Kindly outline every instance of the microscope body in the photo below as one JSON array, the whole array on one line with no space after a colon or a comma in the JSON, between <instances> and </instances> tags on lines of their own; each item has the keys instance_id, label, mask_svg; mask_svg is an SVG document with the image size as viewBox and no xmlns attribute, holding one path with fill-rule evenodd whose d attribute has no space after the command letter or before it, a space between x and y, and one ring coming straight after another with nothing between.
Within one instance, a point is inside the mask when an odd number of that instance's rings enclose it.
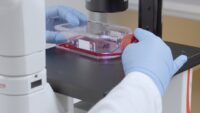
<instances>
[{"instance_id":1,"label":"microscope body","mask_svg":"<svg viewBox=\"0 0 200 113\"><path fill-rule=\"evenodd\" d=\"M0 113L60 113L57 106L57 102L54 94L51 88L47 82L47 78L45 64L45 48L46 44L45 37L45 4L44 0L2 0L0 6L0 15L1 19L0 24L0 70Z\"/></svg>"}]
</instances>

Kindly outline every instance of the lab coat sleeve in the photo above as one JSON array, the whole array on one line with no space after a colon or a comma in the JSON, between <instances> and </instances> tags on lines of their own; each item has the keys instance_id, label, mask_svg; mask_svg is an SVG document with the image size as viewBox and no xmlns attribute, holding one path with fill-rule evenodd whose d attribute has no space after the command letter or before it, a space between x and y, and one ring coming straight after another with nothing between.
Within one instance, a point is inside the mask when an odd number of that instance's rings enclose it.
<instances>
[{"instance_id":1,"label":"lab coat sleeve","mask_svg":"<svg viewBox=\"0 0 200 113\"><path fill-rule=\"evenodd\" d=\"M128 74L121 83L114 88L108 95L94 106L88 113L161 113L162 111L162 102L160 93L153 81L146 75L142 73L138 72L133 72L129 74Z\"/></svg>"}]
</instances>

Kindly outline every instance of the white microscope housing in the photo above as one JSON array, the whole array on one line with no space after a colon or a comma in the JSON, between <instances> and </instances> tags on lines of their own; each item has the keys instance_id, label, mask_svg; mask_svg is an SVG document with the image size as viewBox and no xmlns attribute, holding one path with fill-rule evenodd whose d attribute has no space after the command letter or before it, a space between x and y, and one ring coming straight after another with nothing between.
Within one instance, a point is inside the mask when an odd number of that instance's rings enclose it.
<instances>
[{"instance_id":1,"label":"white microscope housing","mask_svg":"<svg viewBox=\"0 0 200 113\"><path fill-rule=\"evenodd\" d=\"M45 14L45 4L44 0L2 0L0 4L0 39L0 113L62 113L58 109L54 94L51 88L47 82L46 76L45 61Z\"/></svg>"}]
</instances>

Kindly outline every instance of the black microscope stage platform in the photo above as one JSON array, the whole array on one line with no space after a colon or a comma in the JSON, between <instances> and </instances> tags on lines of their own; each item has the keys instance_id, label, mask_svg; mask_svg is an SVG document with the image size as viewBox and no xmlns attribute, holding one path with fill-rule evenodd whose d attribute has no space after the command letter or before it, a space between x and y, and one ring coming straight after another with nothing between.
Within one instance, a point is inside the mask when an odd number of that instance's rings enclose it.
<instances>
[{"instance_id":1,"label":"black microscope stage platform","mask_svg":"<svg viewBox=\"0 0 200 113\"><path fill-rule=\"evenodd\" d=\"M54 90L56 92L69 96L80 99L87 102L96 102L102 98L115 86L123 79L124 75L123 68L122 69L121 59L107 60L97 60L90 58L78 55L64 50L58 49L55 47L46 50L47 69L48 81ZM167 42L167 43L170 47L172 50L174 58L181 54L186 54L189 58L187 63L180 69L178 73L180 73L197 65L200 64L200 48L193 47L174 43Z\"/></svg>"}]
</instances>

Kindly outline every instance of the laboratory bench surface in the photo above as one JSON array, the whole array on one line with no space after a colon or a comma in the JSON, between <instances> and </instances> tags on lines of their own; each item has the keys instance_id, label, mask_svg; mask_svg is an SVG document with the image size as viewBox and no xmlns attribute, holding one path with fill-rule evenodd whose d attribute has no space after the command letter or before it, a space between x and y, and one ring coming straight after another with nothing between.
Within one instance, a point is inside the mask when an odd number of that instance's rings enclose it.
<instances>
[{"instance_id":1,"label":"laboratory bench surface","mask_svg":"<svg viewBox=\"0 0 200 113\"><path fill-rule=\"evenodd\" d=\"M54 91L65 95L80 99L87 102L96 102L102 98L115 86L123 79L124 75L124 74L120 58L111 60L97 60L69 52L65 50L59 49L55 47L46 50L47 69L48 81L52 87ZM197 65L200 64L200 48L183 45L178 44L169 42L167 42L167 43L172 50L172 51L174 58L181 54L186 54L188 57L188 62L180 69L178 73L180 73Z\"/></svg>"}]
</instances>

